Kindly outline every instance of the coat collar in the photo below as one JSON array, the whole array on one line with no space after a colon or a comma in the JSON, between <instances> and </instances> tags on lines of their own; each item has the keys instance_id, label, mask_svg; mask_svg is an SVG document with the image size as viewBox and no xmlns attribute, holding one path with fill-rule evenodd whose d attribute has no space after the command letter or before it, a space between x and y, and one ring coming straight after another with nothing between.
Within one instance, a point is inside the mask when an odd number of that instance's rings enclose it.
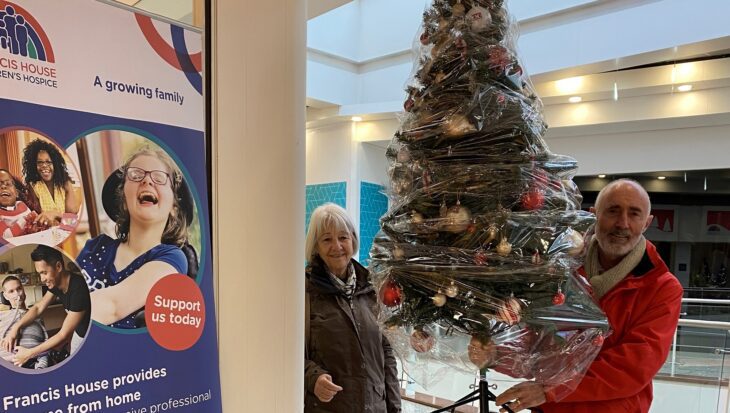
<instances>
[{"instance_id":1,"label":"coat collar","mask_svg":"<svg viewBox=\"0 0 730 413\"><path fill-rule=\"evenodd\" d=\"M305 271L306 277L309 281L310 288L315 292L326 294L339 294L340 290L333 284L327 272L325 264L320 257L315 257ZM350 261L354 268L357 279L357 285L354 295L362 294L374 289L369 278L369 271L359 263L352 258Z\"/></svg>"}]
</instances>

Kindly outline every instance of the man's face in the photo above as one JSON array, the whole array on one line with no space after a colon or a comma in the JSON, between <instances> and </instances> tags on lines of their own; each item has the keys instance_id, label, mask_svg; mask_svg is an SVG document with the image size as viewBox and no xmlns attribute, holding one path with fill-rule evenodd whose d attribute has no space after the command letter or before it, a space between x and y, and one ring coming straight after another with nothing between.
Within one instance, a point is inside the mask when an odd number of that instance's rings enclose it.
<instances>
[{"instance_id":1,"label":"man's face","mask_svg":"<svg viewBox=\"0 0 730 413\"><path fill-rule=\"evenodd\" d=\"M39 273L41 281L44 284L50 289L57 288L61 279L62 268L60 262L52 265L43 260L41 261L34 261L35 270Z\"/></svg>"},{"instance_id":2,"label":"man's face","mask_svg":"<svg viewBox=\"0 0 730 413\"><path fill-rule=\"evenodd\" d=\"M600 204L595 210L597 221L595 234L601 251L607 258L614 259L625 257L637 244L643 232L647 229L653 218L649 213L649 200L647 195L633 183L623 182L612 187L602 195Z\"/></svg>"},{"instance_id":3,"label":"man's face","mask_svg":"<svg viewBox=\"0 0 730 413\"><path fill-rule=\"evenodd\" d=\"M11 307L14 308L24 307L26 296L24 289L22 285L19 281L15 280L10 280L5 283L3 287L3 297L11 303Z\"/></svg>"}]
</instances>

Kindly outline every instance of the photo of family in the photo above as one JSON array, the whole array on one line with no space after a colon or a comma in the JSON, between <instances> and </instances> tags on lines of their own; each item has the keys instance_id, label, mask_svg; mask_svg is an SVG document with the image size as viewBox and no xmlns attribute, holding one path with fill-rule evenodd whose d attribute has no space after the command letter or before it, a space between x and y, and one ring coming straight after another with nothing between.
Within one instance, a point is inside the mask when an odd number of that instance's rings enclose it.
<instances>
[{"instance_id":1,"label":"photo of family","mask_svg":"<svg viewBox=\"0 0 730 413\"><path fill-rule=\"evenodd\" d=\"M157 281L167 275L176 273L185 274L194 279L197 277L201 247L200 229L193 194L180 168L171 155L152 140L130 131L104 130L81 138L75 144L82 167L81 179L86 191L87 214L82 215L80 228L85 229L76 233L78 253L76 261L82 270L91 293L92 319L98 323L120 329L132 329L145 327L144 307L149 291Z\"/></svg>"},{"instance_id":2,"label":"photo of family","mask_svg":"<svg viewBox=\"0 0 730 413\"><path fill-rule=\"evenodd\" d=\"M71 259L56 248L40 244L28 244L6 249L0 256L0 289L0 359L9 364L30 369L45 369L58 364L78 351L86 335L90 324L91 306L88 288L80 270Z\"/></svg>"},{"instance_id":3,"label":"photo of family","mask_svg":"<svg viewBox=\"0 0 730 413\"><path fill-rule=\"evenodd\" d=\"M71 156L50 139L36 132L27 130L0 130L0 211L0 244L20 245L35 243L55 246L63 243L75 231L82 206L83 194L78 171ZM74 255L73 247L70 243L61 247L70 254Z\"/></svg>"}]
</instances>

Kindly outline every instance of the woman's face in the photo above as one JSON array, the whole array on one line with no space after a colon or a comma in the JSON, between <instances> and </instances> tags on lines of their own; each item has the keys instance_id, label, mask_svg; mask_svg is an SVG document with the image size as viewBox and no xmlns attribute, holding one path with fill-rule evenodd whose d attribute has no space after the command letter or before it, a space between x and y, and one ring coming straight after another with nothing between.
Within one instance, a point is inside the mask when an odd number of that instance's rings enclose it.
<instances>
[{"instance_id":1,"label":"woman's face","mask_svg":"<svg viewBox=\"0 0 730 413\"><path fill-rule=\"evenodd\" d=\"M51 182L53 178L54 170L54 166L51 157L48 152L42 150L38 152L36 161L36 165L37 171L39 175L44 182Z\"/></svg>"},{"instance_id":2,"label":"woman's face","mask_svg":"<svg viewBox=\"0 0 730 413\"><path fill-rule=\"evenodd\" d=\"M8 173L4 171L0 171L0 206L5 207L15 206L16 201L18 196L14 181L12 176Z\"/></svg>"},{"instance_id":3,"label":"woman's face","mask_svg":"<svg viewBox=\"0 0 730 413\"><path fill-rule=\"evenodd\" d=\"M165 164L155 156L143 155L134 159L129 165L127 169L124 184L124 194L131 221L141 223L153 223L166 222L174 206L174 196L172 188L172 183L169 171ZM151 171L163 171L166 175L155 173L156 176L165 178L165 183L154 182ZM143 178L138 182L134 182L130 177Z\"/></svg>"},{"instance_id":4,"label":"woman's face","mask_svg":"<svg viewBox=\"0 0 730 413\"><path fill-rule=\"evenodd\" d=\"M317 243L317 252L332 273L338 276L343 275L353 255L353 243L352 234L346 231L337 231L333 228L327 228L319 237Z\"/></svg>"}]
</instances>

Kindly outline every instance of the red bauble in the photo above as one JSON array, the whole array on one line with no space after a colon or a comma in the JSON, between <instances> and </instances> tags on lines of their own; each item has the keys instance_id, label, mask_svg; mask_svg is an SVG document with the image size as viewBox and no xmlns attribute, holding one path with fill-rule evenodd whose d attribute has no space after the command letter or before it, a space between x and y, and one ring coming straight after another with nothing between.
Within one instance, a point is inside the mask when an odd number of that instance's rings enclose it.
<instances>
[{"instance_id":1,"label":"red bauble","mask_svg":"<svg viewBox=\"0 0 730 413\"><path fill-rule=\"evenodd\" d=\"M434 337L428 333L422 330L414 330L410 337L410 343L413 349L418 352L421 353L430 351L433 347L435 343Z\"/></svg>"},{"instance_id":2,"label":"red bauble","mask_svg":"<svg viewBox=\"0 0 730 413\"><path fill-rule=\"evenodd\" d=\"M427 32L425 31L420 35L420 39L421 44L426 45L428 45L430 42L429 36Z\"/></svg>"},{"instance_id":3,"label":"red bauble","mask_svg":"<svg viewBox=\"0 0 730 413\"><path fill-rule=\"evenodd\" d=\"M544 200L545 202L543 191L535 189L532 189L527 192L523 194L521 202L523 208L527 210L536 210L542 208L544 205Z\"/></svg>"},{"instance_id":4,"label":"red bauble","mask_svg":"<svg viewBox=\"0 0 730 413\"><path fill-rule=\"evenodd\" d=\"M512 325L519 323L521 319L522 304L519 300L513 297L510 297L501 305L497 312L499 319L507 324Z\"/></svg>"},{"instance_id":5,"label":"red bauble","mask_svg":"<svg viewBox=\"0 0 730 413\"><path fill-rule=\"evenodd\" d=\"M553 296L552 301L552 303L555 305L560 305L564 304L565 300L565 294L564 294L560 291L559 291Z\"/></svg>"},{"instance_id":6,"label":"red bauble","mask_svg":"<svg viewBox=\"0 0 730 413\"><path fill-rule=\"evenodd\" d=\"M402 291L400 287L396 282L392 280L387 280L381 287L380 291L380 295L382 303L388 307L393 307L399 305L402 301Z\"/></svg>"},{"instance_id":7,"label":"red bauble","mask_svg":"<svg viewBox=\"0 0 730 413\"><path fill-rule=\"evenodd\" d=\"M487 265L488 261L488 257L486 253L483 251L479 251L475 254L474 259L474 263L477 265Z\"/></svg>"},{"instance_id":8,"label":"red bauble","mask_svg":"<svg viewBox=\"0 0 730 413\"><path fill-rule=\"evenodd\" d=\"M604 341L604 336L599 334L599 335L595 337L592 341L592 344L595 346L600 347L603 345Z\"/></svg>"},{"instance_id":9,"label":"red bauble","mask_svg":"<svg viewBox=\"0 0 730 413\"><path fill-rule=\"evenodd\" d=\"M404 103L404 110L408 112L410 112L412 109L415 103L413 99L412 98L408 98Z\"/></svg>"}]
</instances>

